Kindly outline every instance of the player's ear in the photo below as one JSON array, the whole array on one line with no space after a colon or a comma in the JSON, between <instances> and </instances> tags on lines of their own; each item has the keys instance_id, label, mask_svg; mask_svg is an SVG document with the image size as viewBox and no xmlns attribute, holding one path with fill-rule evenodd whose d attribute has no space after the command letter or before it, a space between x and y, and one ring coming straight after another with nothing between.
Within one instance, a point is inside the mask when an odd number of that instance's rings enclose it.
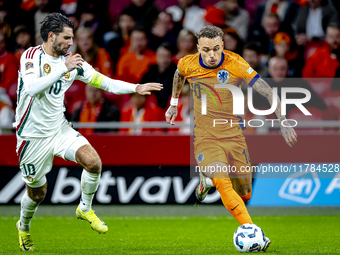
<instances>
[{"instance_id":1,"label":"player's ear","mask_svg":"<svg viewBox=\"0 0 340 255\"><path fill-rule=\"evenodd\" d=\"M198 43L197 45L197 47L198 53L200 51L200 47Z\"/></svg>"},{"instance_id":2,"label":"player's ear","mask_svg":"<svg viewBox=\"0 0 340 255\"><path fill-rule=\"evenodd\" d=\"M48 34L48 39L51 39L53 42L55 39L55 32L54 34L51 30Z\"/></svg>"}]
</instances>

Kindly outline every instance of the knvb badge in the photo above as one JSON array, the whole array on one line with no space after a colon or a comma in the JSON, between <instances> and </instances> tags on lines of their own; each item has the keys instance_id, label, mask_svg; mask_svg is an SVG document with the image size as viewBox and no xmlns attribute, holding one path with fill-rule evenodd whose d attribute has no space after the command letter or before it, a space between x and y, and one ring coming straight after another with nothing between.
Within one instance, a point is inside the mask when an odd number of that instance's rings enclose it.
<instances>
[{"instance_id":1,"label":"knvb badge","mask_svg":"<svg viewBox=\"0 0 340 255\"><path fill-rule=\"evenodd\" d=\"M222 83L223 84L228 82L229 80L229 72L225 70L220 70L219 72L218 70L217 76L218 82Z\"/></svg>"}]
</instances>

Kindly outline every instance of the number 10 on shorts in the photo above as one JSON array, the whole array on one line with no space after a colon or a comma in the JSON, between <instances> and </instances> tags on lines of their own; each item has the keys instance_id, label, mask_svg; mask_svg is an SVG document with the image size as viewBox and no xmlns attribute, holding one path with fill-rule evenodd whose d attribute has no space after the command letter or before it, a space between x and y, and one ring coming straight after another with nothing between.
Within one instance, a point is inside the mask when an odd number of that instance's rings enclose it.
<instances>
[{"instance_id":1,"label":"number 10 on shorts","mask_svg":"<svg viewBox=\"0 0 340 255\"><path fill-rule=\"evenodd\" d=\"M35 175L36 172L35 167L33 164L23 164L23 171L25 176L31 175Z\"/></svg>"}]
</instances>

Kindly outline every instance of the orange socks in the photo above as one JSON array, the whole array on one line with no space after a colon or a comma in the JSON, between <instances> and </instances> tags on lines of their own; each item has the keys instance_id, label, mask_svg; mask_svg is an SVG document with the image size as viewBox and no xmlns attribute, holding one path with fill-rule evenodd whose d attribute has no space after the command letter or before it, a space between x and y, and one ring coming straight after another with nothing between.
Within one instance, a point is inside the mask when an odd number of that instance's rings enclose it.
<instances>
[{"instance_id":1,"label":"orange socks","mask_svg":"<svg viewBox=\"0 0 340 255\"><path fill-rule=\"evenodd\" d=\"M234 190L230 179L227 174L223 173L217 173L213 179L213 184L217 189L219 192L221 196L222 201L224 205L228 210L235 218L241 225L247 223L253 223L249 215L244 203L242 199Z\"/></svg>"}]
</instances>

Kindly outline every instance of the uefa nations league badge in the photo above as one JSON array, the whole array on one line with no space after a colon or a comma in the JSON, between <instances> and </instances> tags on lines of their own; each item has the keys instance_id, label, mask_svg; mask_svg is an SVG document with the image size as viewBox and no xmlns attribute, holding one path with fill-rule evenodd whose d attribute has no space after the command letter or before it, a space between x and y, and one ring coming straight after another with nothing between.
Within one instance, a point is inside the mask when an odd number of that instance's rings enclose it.
<instances>
[{"instance_id":1,"label":"uefa nations league badge","mask_svg":"<svg viewBox=\"0 0 340 255\"><path fill-rule=\"evenodd\" d=\"M229 72L225 70L221 70L217 72L217 76L218 82L219 82L223 84L228 82L229 80Z\"/></svg>"}]
</instances>

